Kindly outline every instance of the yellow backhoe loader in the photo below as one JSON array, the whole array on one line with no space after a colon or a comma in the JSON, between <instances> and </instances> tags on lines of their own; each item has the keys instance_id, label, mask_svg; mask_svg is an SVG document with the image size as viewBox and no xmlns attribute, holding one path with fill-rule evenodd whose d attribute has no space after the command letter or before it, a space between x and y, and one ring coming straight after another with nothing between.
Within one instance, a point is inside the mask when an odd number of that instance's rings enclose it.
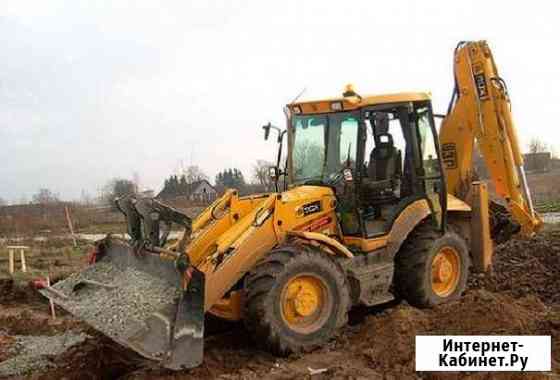
<instances>
[{"instance_id":1,"label":"yellow backhoe loader","mask_svg":"<svg viewBox=\"0 0 560 380\"><path fill-rule=\"evenodd\" d=\"M200 365L203 358L204 315L208 313L229 320L243 320L256 343L278 354L306 351L328 342L346 322L349 309L356 305L377 305L399 297L418 307L428 307L458 298L465 289L469 271L484 271L491 265L492 247L487 184L473 180L472 154L477 143L498 196L503 199L516 227L508 230L530 236L539 230L543 222L534 210L523 169L523 161L511 115L509 97L505 82L500 78L486 41L459 43L454 55L455 90L438 135L430 98L428 93L405 93L362 97L349 85L341 98L293 103L286 106L287 122L285 131L267 124L264 128L265 138L278 131L278 164L270 170L278 188L272 193L243 196L231 188L193 220L156 200L129 196L116 201L127 218L130 241L109 237L99 242L89 268L43 291L49 297L108 336L168 368L177 369ZM181 240L168 244L168 234L173 222L186 229ZM287 138L287 160L281 159L283 138Z\"/></svg>"}]
</instances>

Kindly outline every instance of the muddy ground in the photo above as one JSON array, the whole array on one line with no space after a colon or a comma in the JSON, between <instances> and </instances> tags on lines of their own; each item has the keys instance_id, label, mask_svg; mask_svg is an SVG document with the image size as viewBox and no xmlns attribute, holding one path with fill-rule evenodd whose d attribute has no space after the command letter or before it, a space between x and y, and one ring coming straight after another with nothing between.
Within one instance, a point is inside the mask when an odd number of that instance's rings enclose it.
<instances>
[{"instance_id":1,"label":"muddy ground","mask_svg":"<svg viewBox=\"0 0 560 380\"><path fill-rule=\"evenodd\" d=\"M559 378L560 368L560 227L547 227L547 231L530 241L513 240L497 248L493 274L472 276L468 290L461 300L429 310L420 310L403 303L396 302L376 308L356 308L351 312L349 325L341 332L340 336L325 347L305 355L279 358L257 349L241 324L223 324L209 321L203 365L192 370L176 373L155 368L60 310L56 322L49 318L48 302L21 281L0 280L0 362L13 357L16 337L24 335L55 336L68 331L90 335L86 340L71 347L62 353L45 357L51 365L24 375L19 378L44 379L62 378L71 379L97 379L104 378L141 379L332 379L550 379ZM414 337L418 334L531 334L552 335L553 374L479 373L415 373L414 368ZM77 260L68 270L75 270L83 261ZM311 376L311 370L325 369L327 371Z\"/></svg>"}]
</instances>

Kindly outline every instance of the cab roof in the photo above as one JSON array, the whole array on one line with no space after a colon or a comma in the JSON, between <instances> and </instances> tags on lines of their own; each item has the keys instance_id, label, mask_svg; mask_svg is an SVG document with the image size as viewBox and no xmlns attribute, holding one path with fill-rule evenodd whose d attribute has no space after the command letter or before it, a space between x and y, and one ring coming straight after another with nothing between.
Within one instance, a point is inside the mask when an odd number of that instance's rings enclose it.
<instances>
[{"instance_id":1,"label":"cab roof","mask_svg":"<svg viewBox=\"0 0 560 380\"><path fill-rule=\"evenodd\" d=\"M363 107L383 104L411 102L426 101L431 99L431 94L423 92L404 92L400 93L375 95L369 95L361 97L354 93L353 95L336 98L325 99L291 103L287 105L293 114L310 114L334 112L338 112L358 109Z\"/></svg>"}]
</instances>

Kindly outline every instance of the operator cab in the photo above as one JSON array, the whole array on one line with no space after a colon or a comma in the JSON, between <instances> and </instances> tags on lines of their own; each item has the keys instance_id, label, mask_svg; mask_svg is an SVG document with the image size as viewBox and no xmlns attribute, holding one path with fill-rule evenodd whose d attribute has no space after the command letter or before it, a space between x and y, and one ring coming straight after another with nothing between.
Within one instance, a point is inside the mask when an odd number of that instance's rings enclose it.
<instances>
[{"instance_id":1,"label":"operator cab","mask_svg":"<svg viewBox=\"0 0 560 380\"><path fill-rule=\"evenodd\" d=\"M288 106L291 112L288 130L288 180L291 186L306 185L320 185L333 187L338 201L337 211L344 236L371 239L388 234L396 218L406 206L420 199L426 199L430 206L435 223L442 228L446 199L446 195L439 153L438 142L429 95L421 93L412 93L378 96L360 97L350 88L342 99L295 103ZM340 173L351 171L351 177Z\"/></svg>"}]
</instances>

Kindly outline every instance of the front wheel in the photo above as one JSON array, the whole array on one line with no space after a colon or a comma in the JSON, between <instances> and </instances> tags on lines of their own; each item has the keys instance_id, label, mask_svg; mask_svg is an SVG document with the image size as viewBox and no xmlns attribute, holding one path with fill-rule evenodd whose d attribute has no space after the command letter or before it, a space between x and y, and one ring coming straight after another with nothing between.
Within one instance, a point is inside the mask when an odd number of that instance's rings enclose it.
<instances>
[{"instance_id":1,"label":"front wheel","mask_svg":"<svg viewBox=\"0 0 560 380\"><path fill-rule=\"evenodd\" d=\"M247 295L245 321L247 328L253 335L256 342L268 348L274 353L281 355L309 350L325 343L334 336L339 328L346 324L348 310L350 306L349 288L343 271L328 254L314 248L293 245L281 247L272 251L248 276L245 285L245 290Z\"/></svg>"},{"instance_id":2,"label":"front wheel","mask_svg":"<svg viewBox=\"0 0 560 380\"><path fill-rule=\"evenodd\" d=\"M468 249L464 239L454 232L448 232L442 236L429 222L424 222L413 231L401 248L396 258L395 279L395 287L399 295L408 301L411 305L419 307L429 307L459 298L466 288L470 264L470 259Z\"/></svg>"}]
</instances>

